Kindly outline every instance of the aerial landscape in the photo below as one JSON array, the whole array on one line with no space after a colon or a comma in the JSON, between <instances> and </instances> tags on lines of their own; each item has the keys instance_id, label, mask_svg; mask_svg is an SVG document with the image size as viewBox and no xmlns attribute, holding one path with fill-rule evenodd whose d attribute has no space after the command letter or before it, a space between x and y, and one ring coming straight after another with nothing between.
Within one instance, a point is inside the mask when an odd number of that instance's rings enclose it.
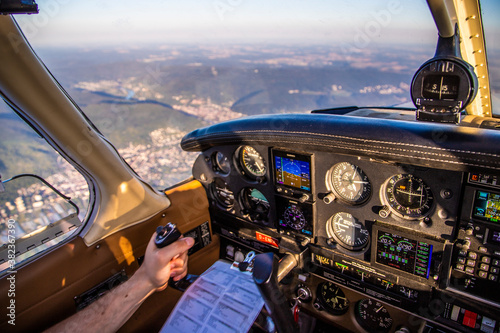
<instances>
[{"instance_id":1,"label":"aerial landscape","mask_svg":"<svg viewBox=\"0 0 500 333\"><path fill-rule=\"evenodd\" d=\"M424 61L433 55L433 44L426 49L391 46L378 49L344 49L327 45L228 45L224 47L208 45L188 45L180 44L142 48L117 48L103 49L81 48L65 49L41 48L38 53L52 73L87 116L118 150L130 166L147 182L157 189L164 189L190 177L191 166L197 154L183 152L178 144L186 133L197 128L230 119L267 113L309 112L316 109L349 106L411 106L409 88L413 74ZM84 217L89 196L84 178L23 124L6 106L2 104L0 111L4 130L0 144L0 173L4 180L20 173L34 173L43 177L63 193L77 200L81 207L81 218ZM2 220L33 212L32 196L42 189L34 187L28 195L11 194L3 196L11 205L1 204L0 213ZM29 233L32 227L19 233Z\"/></svg>"}]
</instances>

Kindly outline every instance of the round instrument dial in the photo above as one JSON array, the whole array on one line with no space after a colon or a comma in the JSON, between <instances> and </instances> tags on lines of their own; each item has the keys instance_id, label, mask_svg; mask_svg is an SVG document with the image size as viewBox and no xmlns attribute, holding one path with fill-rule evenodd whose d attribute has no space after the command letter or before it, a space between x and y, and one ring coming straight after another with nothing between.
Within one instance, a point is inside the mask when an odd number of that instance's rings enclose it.
<instances>
[{"instance_id":1,"label":"round instrument dial","mask_svg":"<svg viewBox=\"0 0 500 333\"><path fill-rule=\"evenodd\" d=\"M327 186L340 200L350 204L360 204L364 202L369 198L371 191L371 185L368 178L361 168L348 162L342 162L334 165L327 173Z\"/></svg>"},{"instance_id":2,"label":"round instrument dial","mask_svg":"<svg viewBox=\"0 0 500 333\"><path fill-rule=\"evenodd\" d=\"M411 97L413 102L417 108L422 108L429 112L439 113L448 112L456 113L466 108L474 99L478 90L478 84L477 77L472 66L463 60L456 57L443 57L439 56L429 60L420 67L414 76L411 85Z\"/></svg>"},{"instance_id":3,"label":"round instrument dial","mask_svg":"<svg viewBox=\"0 0 500 333\"><path fill-rule=\"evenodd\" d=\"M357 321L363 328L369 332L385 333L389 331L392 325L393 321L388 311L380 302L370 299L362 299L356 304L355 309L355 317Z\"/></svg>"},{"instance_id":4,"label":"round instrument dial","mask_svg":"<svg viewBox=\"0 0 500 333\"><path fill-rule=\"evenodd\" d=\"M317 296L321 304L325 309L327 311L335 315L340 315L346 313L349 307L349 301L346 297L343 291L337 286L331 282L325 282L318 285Z\"/></svg>"},{"instance_id":5,"label":"round instrument dial","mask_svg":"<svg viewBox=\"0 0 500 333\"><path fill-rule=\"evenodd\" d=\"M350 214L345 212L339 212L334 215L327 221L326 228L328 237L332 238L341 246L349 250L359 250L364 248L367 244L370 236L368 231L363 224Z\"/></svg>"},{"instance_id":6,"label":"round instrument dial","mask_svg":"<svg viewBox=\"0 0 500 333\"><path fill-rule=\"evenodd\" d=\"M285 211L283 215L284 220L287 226L291 228L296 230L300 230L305 227L306 223L307 222L305 217L304 214L300 208L294 205L290 205Z\"/></svg>"},{"instance_id":7,"label":"round instrument dial","mask_svg":"<svg viewBox=\"0 0 500 333\"><path fill-rule=\"evenodd\" d=\"M243 146L238 149L237 154L239 161L243 174L244 174L252 179L256 179L265 175L266 173L266 167L265 162L263 158L259 152L254 148L250 146Z\"/></svg>"},{"instance_id":8,"label":"round instrument dial","mask_svg":"<svg viewBox=\"0 0 500 333\"><path fill-rule=\"evenodd\" d=\"M228 184L221 178L215 178L213 182L210 187L212 196L219 205L223 208L228 210L234 207L234 195L233 191L229 188Z\"/></svg>"},{"instance_id":9,"label":"round instrument dial","mask_svg":"<svg viewBox=\"0 0 500 333\"><path fill-rule=\"evenodd\" d=\"M223 153L219 152L216 152L212 154L212 160L213 170L216 172L226 175L230 173L231 169L231 164L229 160Z\"/></svg>"},{"instance_id":10,"label":"round instrument dial","mask_svg":"<svg viewBox=\"0 0 500 333\"><path fill-rule=\"evenodd\" d=\"M421 179L409 174L399 174L391 177L385 182L381 189L381 195L383 203L397 216L411 220L420 219L427 215L432 208L433 200L433 196L430 189Z\"/></svg>"},{"instance_id":11,"label":"round instrument dial","mask_svg":"<svg viewBox=\"0 0 500 333\"><path fill-rule=\"evenodd\" d=\"M267 221L269 213L270 206L269 202L265 196L258 190L254 188L244 188L240 193L240 198L241 204L245 214L248 214L253 221Z\"/></svg>"}]
</instances>

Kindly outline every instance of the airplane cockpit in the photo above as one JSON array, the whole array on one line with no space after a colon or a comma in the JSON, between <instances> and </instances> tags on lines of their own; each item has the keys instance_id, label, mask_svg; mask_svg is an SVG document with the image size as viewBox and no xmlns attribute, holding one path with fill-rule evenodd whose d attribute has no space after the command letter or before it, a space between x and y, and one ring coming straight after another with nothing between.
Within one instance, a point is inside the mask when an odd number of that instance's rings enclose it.
<instances>
[{"instance_id":1,"label":"airplane cockpit","mask_svg":"<svg viewBox=\"0 0 500 333\"><path fill-rule=\"evenodd\" d=\"M486 55L486 37L494 39L499 30L485 31L483 20L499 10L499 5L471 0L420 0L434 29L424 55L403 46L397 49L408 63L400 66L392 49L376 54L369 50L373 40L394 24L406 39L421 43L399 25L400 7L411 5L397 1L376 5L362 3L372 9L350 41L357 49L345 55L346 43L333 44L333 49L322 48L318 41L290 51L285 46L300 29L278 35L283 44L216 48L215 42L199 48L178 46L162 55L139 56L137 48L112 54L123 62L115 67L104 55L80 50L68 64L62 64L70 51L39 49L45 56L54 58L54 73L35 52L25 35L38 35L67 4L54 1L46 23L29 24L12 16L28 13L35 19L39 10L34 1L0 1L0 75L0 93L8 106L58 153L57 164L69 162L74 172L36 176L40 162L31 172L22 172L22 163L9 163L6 146L16 146L11 116L3 111L0 165L0 242L0 290L2 331L42 331L80 311L131 277L142 263L148 241L159 227L175 225L179 232L196 240L189 252L189 276L148 297L119 332L160 331L181 298L218 262L228 263L234 271L252 277L265 305L248 332L359 332L363 333L500 332L500 112L495 111L497 60ZM242 313L210 310L208 303L192 304L180 326L185 332L242 332L235 325ZM244 1L214 1L209 6L221 26L239 12L254 11L264 18L280 8L288 15L300 15L279 5L251 4ZM342 36L341 26L351 18L325 22L335 7L360 10L359 5L340 2L332 6L316 1L317 9L299 7ZM138 173L153 173L168 160L175 162L163 179L175 179L171 184ZM202 305L213 330L196 328ZM393 85L380 83L382 74L400 81L403 71L411 80ZM78 174L85 186L72 193L70 174ZM67 66L82 76L65 73L63 85L57 81L56 72ZM179 116L192 126L180 132L172 129ZM152 133L144 139L135 130L143 124ZM263 30L255 28L258 36L272 34L263 20ZM112 68L131 77L113 80ZM342 84L324 78L333 73L344 79ZM113 27L120 29L134 20L129 17ZM370 106L351 106L357 101L373 100ZM148 71L149 79L138 84L136 78ZM205 20L190 6L201 27ZM178 95L165 97L159 86ZM138 151L145 152L139 159L127 160ZM18 141L18 150L33 148ZM356 80L363 80L363 87L354 89ZM33 218L36 211L45 211L43 217ZM136 136L146 144L132 144ZM316 35L317 25L306 26ZM284 22L285 15L276 17L275 22ZM180 175L186 164L189 176ZM229 70L238 63L238 73ZM331 34L323 34L330 44Z\"/></svg>"}]
</instances>

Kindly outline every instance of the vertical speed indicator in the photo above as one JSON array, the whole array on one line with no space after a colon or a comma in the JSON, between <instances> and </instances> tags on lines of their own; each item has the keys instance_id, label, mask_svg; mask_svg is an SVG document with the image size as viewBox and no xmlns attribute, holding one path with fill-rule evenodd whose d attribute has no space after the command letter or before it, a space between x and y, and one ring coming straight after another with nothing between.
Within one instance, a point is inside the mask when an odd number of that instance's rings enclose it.
<instances>
[{"instance_id":1,"label":"vertical speed indicator","mask_svg":"<svg viewBox=\"0 0 500 333\"><path fill-rule=\"evenodd\" d=\"M349 250L362 250L368 243L370 234L363 224L358 221L355 217L348 213L344 212L339 212L334 215L327 221L326 230L328 237L336 241L341 246Z\"/></svg>"}]
</instances>

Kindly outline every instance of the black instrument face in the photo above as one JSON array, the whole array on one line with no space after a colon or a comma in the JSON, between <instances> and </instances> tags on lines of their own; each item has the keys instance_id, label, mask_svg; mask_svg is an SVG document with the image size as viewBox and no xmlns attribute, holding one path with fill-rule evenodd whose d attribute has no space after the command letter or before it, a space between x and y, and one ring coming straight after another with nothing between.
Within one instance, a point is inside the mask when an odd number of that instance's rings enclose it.
<instances>
[{"instance_id":1,"label":"black instrument face","mask_svg":"<svg viewBox=\"0 0 500 333\"><path fill-rule=\"evenodd\" d=\"M210 187L212 196L221 208L228 210L234 208L234 195L233 191L229 188L228 184L221 178L215 178L213 182Z\"/></svg>"},{"instance_id":2,"label":"black instrument face","mask_svg":"<svg viewBox=\"0 0 500 333\"><path fill-rule=\"evenodd\" d=\"M416 73L413 78L411 88L412 101L418 109L430 113L457 113L466 108L473 100L477 92L477 78L472 67L467 63L461 59L456 57L442 57L432 59L423 64Z\"/></svg>"},{"instance_id":3,"label":"black instrument face","mask_svg":"<svg viewBox=\"0 0 500 333\"><path fill-rule=\"evenodd\" d=\"M369 198L371 191L371 185L368 178L361 168L348 162L342 162L334 165L327 174L327 185L341 201L343 201L349 204L361 204Z\"/></svg>"},{"instance_id":4,"label":"black instrument face","mask_svg":"<svg viewBox=\"0 0 500 333\"><path fill-rule=\"evenodd\" d=\"M337 286L331 282L325 282L318 285L317 295L318 299L325 310L334 315L341 315L347 312L349 308L350 302L346 297L343 291Z\"/></svg>"},{"instance_id":5,"label":"black instrument face","mask_svg":"<svg viewBox=\"0 0 500 333\"><path fill-rule=\"evenodd\" d=\"M355 311L355 317L357 321L363 328L369 332L385 333L389 331L392 325L393 321L388 311L380 302L370 299L362 299L356 304Z\"/></svg>"},{"instance_id":6,"label":"black instrument face","mask_svg":"<svg viewBox=\"0 0 500 333\"><path fill-rule=\"evenodd\" d=\"M252 221L267 221L269 213L270 205L268 199L258 190L254 188L244 188L240 194L240 201L245 214L249 215Z\"/></svg>"},{"instance_id":7,"label":"black instrument face","mask_svg":"<svg viewBox=\"0 0 500 333\"><path fill-rule=\"evenodd\" d=\"M307 221L303 212L298 206L294 205L290 205L290 206L286 208L284 214L283 213L283 218L287 226L295 230L299 230L303 229L306 225Z\"/></svg>"},{"instance_id":8,"label":"black instrument face","mask_svg":"<svg viewBox=\"0 0 500 333\"><path fill-rule=\"evenodd\" d=\"M341 246L349 250L359 250L364 248L368 242L370 234L363 224L362 224L354 217L350 213L340 212L334 215L328 220L326 225L327 231L327 235L332 238Z\"/></svg>"},{"instance_id":9,"label":"black instrument face","mask_svg":"<svg viewBox=\"0 0 500 333\"><path fill-rule=\"evenodd\" d=\"M243 173L247 176L252 179L256 179L265 175L266 173L266 165L264 160L260 153L254 148L250 146L241 146L237 151L238 160L241 167Z\"/></svg>"},{"instance_id":10,"label":"black instrument face","mask_svg":"<svg viewBox=\"0 0 500 333\"><path fill-rule=\"evenodd\" d=\"M433 201L433 196L430 189L421 179L409 174L399 174L393 176L386 181L383 186L381 195L383 203L396 215L403 218L413 220L422 218L428 214L432 207Z\"/></svg>"},{"instance_id":11,"label":"black instrument face","mask_svg":"<svg viewBox=\"0 0 500 333\"><path fill-rule=\"evenodd\" d=\"M307 203L302 203L286 198L287 197L276 196L277 220L280 233L293 234L300 234L307 237L313 237L313 209L311 204Z\"/></svg>"},{"instance_id":12,"label":"black instrument face","mask_svg":"<svg viewBox=\"0 0 500 333\"><path fill-rule=\"evenodd\" d=\"M448 100L456 100L458 96L460 84L460 77L455 75L428 75L423 79L422 96L427 99Z\"/></svg>"},{"instance_id":13,"label":"black instrument face","mask_svg":"<svg viewBox=\"0 0 500 333\"><path fill-rule=\"evenodd\" d=\"M230 161L223 153L219 152L215 152L212 156L212 163L214 171L215 171L221 174L226 175L230 173L231 169L231 165Z\"/></svg>"}]
</instances>

